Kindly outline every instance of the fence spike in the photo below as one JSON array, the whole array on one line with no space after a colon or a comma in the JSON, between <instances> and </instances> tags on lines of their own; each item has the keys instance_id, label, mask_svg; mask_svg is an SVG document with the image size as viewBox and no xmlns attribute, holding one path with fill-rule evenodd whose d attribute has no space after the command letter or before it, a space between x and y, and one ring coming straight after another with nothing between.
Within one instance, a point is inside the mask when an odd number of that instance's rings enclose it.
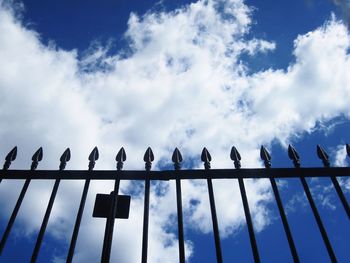
<instances>
[{"instance_id":1,"label":"fence spike","mask_svg":"<svg viewBox=\"0 0 350 263\"><path fill-rule=\"evenodd\" d=\"M41 146L33 155L32 158L31 170L35 170L37 167L38 163L42 160L43 156L43 150Z\"/></svg>"},{"instance_id":2,"label":"fence spike","mask_svg":"<svg viewBox=\"0 0 350 263\"><path fill-rule=\"evenodd\" d=\"M64 170L66 166L66 164L70 159L71 157L70 148L67 148L61 156L60 159L60 164L59 168L60 170Z\"/></svg>"},{"instance_id":3,"label":"fence spike","mask_svg":"<svg viewBox=\"0 0 350 263\"><path fill-rule=\"evenodd\" d=\"M231 160L235 161L234 162L235 168L239 169L241 166L241 161L240 163L241 157L238 151L235 146L232 146L230 156Z\"/></svg>"},{"instance_id":4,"label":"fence spike","mask_svg":"<svg viewBox=\"0 0 350 263\"><path fill-rule=\"evenodd\" d=\"M97 146L95 146L90 154L88 158L89 162L89 170L93 170L93 169L95 165L95 160L96 162L99 158L99 154Z\"/></svg>"},{"instance_id":5,"label":"fence spike","mask_svg":"<svg viewBox=\"0 0 350 263\"><path fill-rule=\"evenodd\" d=\"M321 159L325 167L329 167L330 166L329 157L325 150L319 145L317 145L317 154L319 158L320 159Z\"/></svg>"},{"instance_id":6,"label":"fence spike","mask_svg":"<svg viewBox=\"0 0 350 263\"><path fill-rule=\"evenodd\" d=\"M265 147L263 146L261 146L260 152L260 156L261 158L264 162L265 168L267 168L271 167L271 157L269 153Z\"/></svg>"},{"instance_id":7,"label":"fence spike","mask_svg":"<svg viewBox=\"0 0 350 263\"><path fill-rule=\"evenodd\" d=\"M15 160L17 155L17 146L15 146L7 155L5 158L5 162L3 168L4 170L8 170L9 166L10 168L11 162Z\"/></svg>"},{"instance_id":8,"label":"fence spike","mask_svg":"<svg viewBox=\"0 0 350 263\"><path fill-rule=\"evenodd\" d=\"M125 151L123 147L121 147L121 148L117 154L116 156L117 166L117 170L121 170L123 167L123 162L126 161L126 155Z\"/></svg>"},{"instance_id":9,"label":"fence spike","mask_svg":"<svg viewBox=\"0 0 350 263\"><path fill-rule=\"evenodd\" d=\"M293 146L289 144L288 149L288 155L291 160L292 160L295 167L300 167L300 159L299 155L296 150Z\"/></svg>"},{"instance_id":10,"label":"fence spike","mask_svg":"<svg viewBox=\"0 0 350 263\"><path fill-rule=\"evenodd\" d=\"M172 158L172 162L173 160L175 170L180 170L181 168L181 163L183 160L181 153L177 147L176 147L173 153Z\"/></svg>"},{"instance_id":11,"label":"fence spike","mask_svg":"<svg viewBox=\"0 0 350 263\"><path fill-rule=\"evenodd\" d=\"M211 156L209 152L206 148L207 147L204 147L201 154L201 161L205 163L204 164L205 169L210 169L210 166Z\"/></svg>"},{"instance_id":12,"label":"fence spike","mask_svg":"<svg viewBox=\"0 0 350 263\"><path fill-rule=\"evenodd\" d=\"M346 144L346 151L349 158L350 156L350 146L347 142Z\"/></svg>"},{"instance_id":13,"label":"fence spike","mask_svg":"<svg viewBox=\"0 0 350 263\"><path fill-rule=\"evenodd\" d=\"M145 167L148 172L151 169L152 163L154 160L154 155L151 148L149 147L148 147L144 155L144 158L143 159L145 163Z\"/></svg>"}]
</instances>

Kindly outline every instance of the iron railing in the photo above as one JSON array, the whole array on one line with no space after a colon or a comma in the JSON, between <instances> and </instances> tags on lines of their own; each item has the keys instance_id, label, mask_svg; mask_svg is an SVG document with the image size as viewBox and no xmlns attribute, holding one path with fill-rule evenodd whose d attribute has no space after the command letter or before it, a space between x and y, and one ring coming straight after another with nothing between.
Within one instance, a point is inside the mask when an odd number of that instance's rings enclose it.
<instances>
[{"instance_id":1,"label":"iron railing","mask_svg":"<svg viewBox=\"0 0 350 263\"><path fill-rule=\"evenodd\" d=\"M171 159L174 164L174 170L158 171L150 171L154 157L152 150L148 148L144 156L145 171L126 171L122 170L126 157L125 151L122 147L116 157L117 171L107 170L92 170L100 155L96 146L89 156L89 165L87 171L79 170L64 170L67 163L70 159L70 152L69 148L61 155L59 171L47 170L35 170L43 157L43 151L40 147L32 157L31 170L9 170L12 161L16 160L17 148L12 149L6 157L3 168L0 172L0 182L4 180L23 179L25 181L13 211L1 239L0 248L0 256L3 251L7 240L31 180L56 180L54 185L32 255L30 262L36 262L59 185L61 180L85 180L85 182L66 261L72 262L73 257L89 186L91 180L115 180L114 188L110 195L97 195L93 216L107 218L101 258L101 263L109 262L110 258L113 231L115 218L127 218L129 213L130 197L118 195L120 180L145 180L142 248L141 263L147 263L150 184L152 180L175 180L176 184L178 231L179 262L185 262L185 254L182 207L181 180L206 179L207 183L215 244L217 262L223 262L221 244L218 225L212 179L238 179L239 186L248 230L253 257L255 262L260 262L259 249L256 242L254 228L244 183L244 179L251 178L266 178L270 180L275 199L294 262L300 262L298 254L275 178L299 178L309 203L330 259L333 263L338 261L308 185L305 178L310 177L330 177L331 180L347 216L350 220L350 210L349 205L336 177L350 177L350 167L330 167L329 157L322 147L317 145L317 155L322 160L324 168L301 168L298 152L290 145L288 149L288 156L293 162L295 168L271 168L271 158L269 152L262 146L259 152L266 168L254 169L241 169L241 157L236 148L232 147L230 156L234 164L235 169L210 169L211 157L207 149L203 149L201 159L204 163L204 170L181 170L182 157L180 151L176 148ZM350 156L350 147L347 143L346 148L348 156Z\"/></svg>"}]
</instances>

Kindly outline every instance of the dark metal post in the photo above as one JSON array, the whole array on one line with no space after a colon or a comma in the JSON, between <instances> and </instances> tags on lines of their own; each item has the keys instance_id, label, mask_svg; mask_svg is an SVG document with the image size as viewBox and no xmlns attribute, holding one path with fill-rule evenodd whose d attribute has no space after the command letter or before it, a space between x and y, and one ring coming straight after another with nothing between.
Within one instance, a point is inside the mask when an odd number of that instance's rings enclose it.
<instances>
[{"instance_id":1,"label":"dark metal post","mask_svg":"<svg viewBox=\"0 0 350 263\"><path fill-rule=\"evenodd\" d=\"M21 205L27 190L29 186L31 180L29 179L27 179L24 184L20 193L19 197L17 201L14 209L12 213L9 221L6 228L1 240L0 245L0 255L1 255L8 238L8 237L13 225L18 213L19 209Z\"/></svg>"},{"instance_id":2,"label":"dark metal post","mask_svg":"<svg viewBox=\"0 0 350 263\"><path fill-rule=\"evenodd\" d=\"M150 179L147 177L145 180L145 185L144 204L144 208L143 225L143 229L142 250L142 258L141 262L143 263L147 263L148 238L149 215L149 207L150 187ZM150 147L148 147L144 156L145 166L146 171L150 171L152 163L153 159L154 161L154 156L152 151Z\"/></svg>"},{"instance_id":3,"label":"dark metal post","mask_svg":"<svg viewBox=\"0 0 350 263\"><path fill-rule=\"evenodd\" d=\"M55 182L49 201L44 217L39 233L37 239L30 262L32 263L36 262L39 252L44 235L46 229L53 205L57 192L59 186L60 180L61 179L57 179Z\"/></svg>"},{"instance_id":4,"label":"dark metal post","mask_svg":"<svg viewBox=\"0 0 350 263\"><path fill-rule=\"evenodd\" d=\"M1 240L0 245L0 255L1 255L5 245L7 241L8 236L11 230L23 200L30 183L31 179L26 179L26 180L23 186L16 204L6 228ZM34 171L37 167L38 163L42 160L43 155L41 146L34 154L32 157L31 171Z\"/></svg>"},{"instance_id":5,"label":"dark metal post","mask_svg":"<svg viewBox=\"0 0 350 263\"><path fill-rule=\"evenodd\" d=\"M323 224L314 201L312 197L311 193L305 178L304 176L300 176L300 179L305 193L313 213L319 229L323 240L330 258L332 262L337 262L337 260L334 252ZM289 152L290 150L289 156L293 161L294 165L296 168L300 168L300 161L299 156L295 149L291 146L289 146Z\"/></svg>"},{"instance_id":6,"label":"dark metal post","mask_svg":"<svg viewBox=\"0 0 350 263\"><path fill-rule=\"evenodd\" d=\"M223 262L221 248L219 230L218 226L216 210L215 203L213 188L211 179L209 177L207 180L209 198L211 211L213 228L215 242L216 252L217 263L221 263ZM204 163L205 170L209 170L210 169L210 165L211 157L207 149L205 148L204 148L201 155L201 159Z\"/></svg>"},{"instance_id":7,"label":"dark metal post","mask_svg":"<svg viewBox=\"0 0 350 263\"><path fill-rule=\"evenodd\" d=\"M90 179L86 179L85 182L81 199L79 207L75 224L73 232L66 262L68 263L72 262L73 257L80 226L83 213L87 196L88 191L90 182ZM99 156L98 149L99 148L95 147L90 154L88 160L89 158L89 171L92 171L95 165L95 161L98 160Z\"/></svg>"},{"instance_id":8,"label":"dark metal post","mask_svg":"<svg viewBox=\"0 0 350 263\"><path fill-rule=\"evenodd\" d=\"M348 218L350 218L350 208L345 196L340 186L338 181L335 176L330 176L330 178L336 191L343 206L345 211L346 211ZM328 155L323 148L319 145L317 145L317 151L318 157L322 160L324 167L330 167L330 164Z\"/></svg>"},{"instance_id":9,"label":"dark metal post","mask_svg":"<svg viewBox=\"0 0 350 263\"><path fill-rule=\"evenodd\" d=\"M283 206L277 186L275 179L270 177L270 180L271 184L274 194L279 211L283 225L287 238L290 249L293 259L296 263L300 262L294 242L290 229L286 215ZM266 149L262 146L261 145L261 150L260 154L263 161L264 159L264 164L266 169L268 169L272 166L270 161L271 159L270 155Z\"/></svg>"},{"instance_id":10,"label":"dark metal post","mask_svg":"<svg viewBox=\"0 0 350 263\"><path fill-rule=\"evenodd\" d=\"M60 179L56 179L51 195L49 201L44 217L39 233L37 239L36 243L31 259L31 263L32 263L36 262L39 252L44 235L52 209L54 202L58 189L60 183ZM71 149L67 148L60 158L60 164L59 171L63 171L66 165L66 164L70 159L70 150Z\"/></svg>"},{"instance_id":11,"label":"dark metal post","mask_svg":"<svg viewBox=\"0 0 350 263\"><path fill-rule=\"evenodd\" d=\"M178 228L178 235L179 255L179 262L181 263L185 263L185 250L184 241L183 220L182 203L181 184L181 180L178 178L176 178L176 188L177 208ZM175 149L172 156L172 162L173 160L175 170L178 171L181 169L182 156L178 148L175 148Z\"/></svg>"},{"instance_id":12,"label":"dark metal post","mask_svg":"<svg viewBox=\"0 0 350 263\"><path fill-rule=\"evenodd\" d=\"M119 190L120 180L121 179L117 178L114 185L114 190L111 194L112 201L108 217L107 217L104 237L103 248L102 252L101 261L103 263L109 263L112 243L113 238L114 224L117 211L118 194ZM123 164L123 163L126 159L126 155L123 146L118 153L116 157L117 165L117 175L118 177L118 173L122 170Z\"/></svg>"},{"instance_id":13,"label":"dark metal post","mask_svg":"<svg viewBox=\"0 0 350 263\"><path fill-rule=\"evenodd\" d=\"M112 244L113 237L114 225L115 217L117 209L118 194L119 188L119 184L120 180L116 179L114 186L114 191L112 191L110 195L111 197L111 205L106 222L105 232L104 237L102 253L101 258L101 263L109 263L110 261L111 248Z\"/></svg>"},{"instance_id":14,"label":"dark metal post","mask_svg":"<svg viewBox=\"0 0 350 263\"><path fill-rule=\"evenodd\" d=\"M256 240L254 232L252 220L248 202L245 189L243 178L239 177L238 180L241 196L245 215L250 241L251 246L254 259L254 262L259 263L260 263L260 259ZM241 162L240 164L241 157L239 153L235 147L233 146L231 150L231 160L233 160L236 169L240 169L241 167Z\"/></svg>"}]
</instances>

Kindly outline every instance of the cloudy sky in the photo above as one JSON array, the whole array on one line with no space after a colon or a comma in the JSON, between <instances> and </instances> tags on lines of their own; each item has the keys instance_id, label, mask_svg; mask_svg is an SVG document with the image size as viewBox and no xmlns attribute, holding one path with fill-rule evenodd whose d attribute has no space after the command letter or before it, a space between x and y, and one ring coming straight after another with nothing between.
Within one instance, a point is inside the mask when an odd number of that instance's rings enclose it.
<instances>
[{"instance_id":1,"label":"cloudy sky","mask_svg":"<svg viewBox=\"0 0 350 263\"><path fill-rule=\"evenodd\" d=\"M271 151L273 167L291 167L285 149L290 142L298 149L304 166L322 166L316 155L316 144L321 143L330 155L332 165L348 165L343 144L349 142L350 116L350 35L348 29L350 18L350 3L346 0L249 1L238 0L178 1L123 1L14 1L0 0L0 158L17 144L19 153L11 168L29 169L32 153L42 145L45 157L38 169L57 169L62 151L69 146L73 155L66 169L87 169L87 156L95 145L99 147L100 156L95 169L115 169L114 158L120 147L125 147L128 158L124 169L143 169L142 155L149 145L155 154L153 169L170 169L172 151L177 146L182 152L185 168L203 168L199 158L203 146L207 147L213 157L212 168L229 168L234 166L228 155L233 144L242 153L242 167L262 167L258 150L263 144ZM268 180L245 180L262 262L293 262ZM182 183L187 258L189 262L215 262L215 254L206 181L196 180ZM178 262L175 187L174 182L153 182L151 188L149 262ZM252 258L237 181L217 180L214 184L224 261L251 262ZM329 262L328 256L300 184L299 180L279 180L278 184L300 257L303 262ZM84 182L61 182L38 262L64 262ZM19 262L27 262L30 257L52 187L53 182L36 181L31 183L9 241L0 261L5 262L16 256ZM132 195L130 219L116 222L113 245L112 260L128 263L140 262L143 201L143 183L121 182L121 192ZM349 222L327 177L308 181L340 263L350 261L348 250L350 231ZM91 182L74 262L99 262L105 220L91 218L95 193L110 193L114 182ZM0 184L0 231L4 230L23 183L4 181ZM341 180L341 186L349 199L350 180Z\"/></svg>"}]
</instances>

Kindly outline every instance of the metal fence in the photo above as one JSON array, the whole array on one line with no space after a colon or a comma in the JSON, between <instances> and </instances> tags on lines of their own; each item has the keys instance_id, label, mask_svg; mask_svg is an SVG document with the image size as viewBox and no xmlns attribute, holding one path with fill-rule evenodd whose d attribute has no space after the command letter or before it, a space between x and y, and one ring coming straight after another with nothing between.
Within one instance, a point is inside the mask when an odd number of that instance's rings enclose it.
<instances>
[{"instance_id":1,"label":"metal fence","mask_svg":"<svg viewBox=\"0 0 350 263\"><path fill-rule=\"evenodd\" d=\"M223 262L221 244L218 225L212 181L214 179L234 179L238 180L254 262L260 262L259 249L257 245L252 219L244 183L244 179L251 178L266 178L270 180L275 199L294 262L300 261L275 178L299 178L315 219L331 262L337 262L337 258L305 178L310 177L326 177L330 178L348 218L350 219L350 210L349 205L336 177L350 177L350 167L330 167L329 157L322 147L317 145L317 154L323 163L323 167L315 168L301 168L298 152L290 145L288 149L288 156L292 161L295 168L271 168L271 158L269 152L262 146L259 152L266 168L254 169L241 169L241 157L236 148L232 147L230 156L234 164L235 169L210 169L211 156L205 147L202 152L201 159L204 164L204 170L181 170L182 157L180 151L176 148L172 156L172 161L174 165L174 170L158 171L150 171L154 157L151 147L147 149L144 156L145 171L126 171L122 170L126 157L125 151L122 147L116 157L116 171L110 170L106 171L92 170L100 155L96 146L89 155L89 163L88 170L65 170L66 163L70 160L70 152L69 148L61 155L59 170L35 170L43 157L43 151L41 147L34 153L30 170L9 170L11 163L16 159L17 147L11 150L6 157L3 168L0 172L0 182L4 180L23 179L25 181L5 230L2 236L0 246L0 259L15 220L31 180L46 179L55 181L30 262L36 262L59 185L61 180L85 180L84 186L66 261L72 263L73 256L89 187L90 180L115 180L114 189L109 195L98 194L96 198L93 216L106 218L106 223L101 262L109 262L112 242L115 218L128 218L130 203L130 196L118 195L120 180L140 180L145 181L141 263L147 263L149 212L150 184L152 180L175 180L176 185L178 233L179 262L185 262L185 254L182 205L181 180L206 179L207 183L215 244L217 262ZM350 147L347 143L346 148L348 156L350 156Z\"/></svg>"}]
</instances>

